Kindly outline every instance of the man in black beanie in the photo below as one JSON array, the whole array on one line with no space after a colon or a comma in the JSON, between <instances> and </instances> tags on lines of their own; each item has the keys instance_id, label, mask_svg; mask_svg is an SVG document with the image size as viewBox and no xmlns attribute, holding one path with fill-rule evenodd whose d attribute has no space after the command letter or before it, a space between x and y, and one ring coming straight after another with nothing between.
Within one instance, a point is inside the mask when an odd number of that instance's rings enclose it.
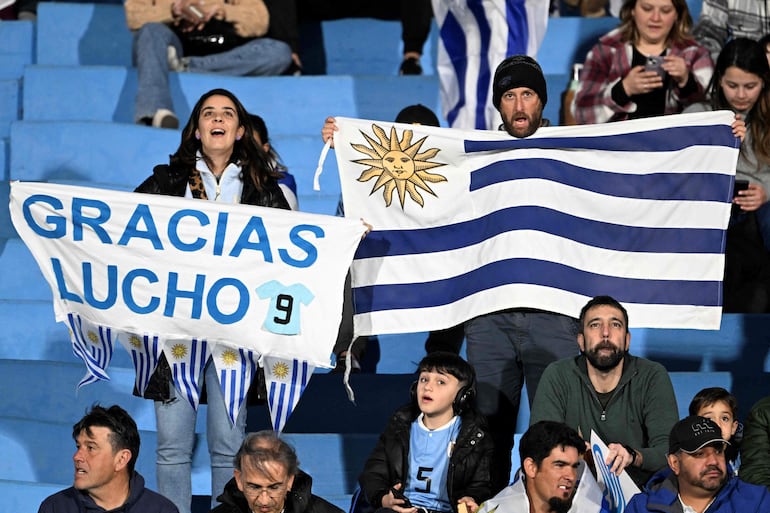
<instances>
[{"instance_id":1,"label":"man in black beanie","mask_svg":"<svg viewBox=\"0 0 770 513\"><path fill-rule=\"evenodd\" d=\"M547 102L547 91L546 82L541 68L535 60L526 55L514 55L506 59L497 67L493 82L493 103L496 109L500 112L503 123L502 127L511 135L517 138L524 138L533 134L543 124L542 115L543 109Z\"/></svg>"},{"instance_id":2,"label":"man in black beanie","mask_svg":"<svg viewBox=\"0 0 770 513\"><path fill-rule=\"evenodd\" d=\"M508 485L511 467L510 457L523 384L526 380L529 403L531 405L542 374L548 364L557 360L577 355L578 320L568 316L529 308L516 308L502 310L470 319L464 323L468 361L473 365L477 375L477 405L487 419L495 447L492 465L492 485L495 493ZM541 117L547 99L546 83L541 68L535 60L525 55L515 55L506 59L497 67L493 82L493 104L501 114L502 124L500 128L516 138L528 138L548 122Z\"/></svg>"}]
</instances>

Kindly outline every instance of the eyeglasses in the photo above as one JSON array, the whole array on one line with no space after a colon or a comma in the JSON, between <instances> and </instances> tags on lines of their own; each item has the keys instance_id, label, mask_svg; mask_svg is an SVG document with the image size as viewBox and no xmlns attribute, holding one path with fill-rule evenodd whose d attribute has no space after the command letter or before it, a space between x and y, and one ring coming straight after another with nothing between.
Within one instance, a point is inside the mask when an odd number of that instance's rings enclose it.
<instances>
[{"instance_id":1,"label":"eyeglasses","mask_svg":"<svg viewBox=\"0 0 770 513\"><path fill-rule=\"evenodd\" d=\"M249 483L245 483L243 492L245 496L252 498L257 498L265 494L271 499L275 500L285 495L286 489L286 485L282 483L280 484L275 484L265 487L263 487Z\"/></svg>"}]
</instances>

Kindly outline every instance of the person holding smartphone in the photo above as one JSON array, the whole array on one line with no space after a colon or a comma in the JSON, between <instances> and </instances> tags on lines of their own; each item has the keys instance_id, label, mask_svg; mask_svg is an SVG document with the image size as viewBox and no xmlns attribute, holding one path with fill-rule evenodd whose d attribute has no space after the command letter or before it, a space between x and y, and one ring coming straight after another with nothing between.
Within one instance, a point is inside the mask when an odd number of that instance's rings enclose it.
<instances>
[{"instance_id":1,"label":"person holding smartphone","mask_svg":"<svg viewBox=\"0 0 770 513\"><path fill-rule=\"evenodd\" d=\"M625 0L620 13L621 25L602 37L587 55L581 75L580 85L575 98L575 117L579 124L598 123L679 113L688 105L705 99L705 91L713 71L713 64L708 51L694 40L690 33L692 22L686 0Z\"/></svg>"},{"instance_id":2,"label":"person holding smartphone","mask_svg":"<svg viewBox=\"0 0 770 513\"><path fill-rule=\"evenodd\" d=\"M770 70L762 44L747 38L736 38L727 44L720 53L710 87L710 101L689 106L684 112L698 112L716 110L732 110L736 115L734 130L742 140L736 171L734 206L727 238L724 307L729 312L763 313L770 311L770 259L767 252L770 248L770 150Z\"/></svg>"}]
</instances>

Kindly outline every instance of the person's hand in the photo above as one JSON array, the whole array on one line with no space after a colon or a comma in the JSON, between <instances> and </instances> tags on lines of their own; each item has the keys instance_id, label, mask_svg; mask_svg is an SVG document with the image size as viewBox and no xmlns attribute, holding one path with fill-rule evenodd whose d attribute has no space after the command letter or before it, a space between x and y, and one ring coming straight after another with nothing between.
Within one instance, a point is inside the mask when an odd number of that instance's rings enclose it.
<instances>
[{"instance_id":1,"label":"person's hand","mask_svg":"<svg viewBox=\"0 0 770 513\"><path fill-rule=\"evenodd\" d=\"M204 26L207 19L203 4L204 0L175 0L172 5L172 14L174 18L174 23L182 28L182 32L189 32L195 30L201 30Z\"/></svg>"},{"instance_id":2,"label":"person's hand","mask_svg":"<svg viewBox=\"0 0 770 513\"><path fill-rule=\"evenodd\" d=\"M468 513L474 513L478 510L479 506L478 505L473 498L468 496L465 496L457 500L458 504L465 504L468 510Z\"/></svg>"},{"instance_id":3,"label":"person's hand","mask_svg":"<svg viewBox=\"0 0 770 513\"><path fill-rule=\"evenodd\" d=\"M325 144L330 138L332 140L331 147L334 148L333 136L334 132L338 130L335 122L335 118L330 116L326 118L325 122L322 129L322 138Z\"/></svg>"},{"instance_id":4,"label":"person's hand","mask_svg":"<svg viewBox=\"0 0 770 513\"><path fill-rule=\"evenodd\" d=\"M647 93L655 89L663 86L663 79L654 71L645 71L644 66L637 66L632 68L622 81L623 87L627 95L630 96Z\"/></svg>"},{"instance_id":5,"label":"person's hand","mask_svg":"<svg viewBox=\"0 0 770 513\"><path fill-rule=\"evenodd\" d=\"M608 445L609 451L605 460L605 464L609 467L610 471L619 476L623 470L630 465L634 458L634 457L622 444L616 443L612 443Z\"/></svg>"},{"instance_id":6,"label":"person's hand","mask_svg":"<svg viewBox=\"0 0 770 513\"><path fill-rule=\"evenodd\" d=\"M767 191L760 185L756 183L750 183L747 190L739 191L737 196L732 201L739 206L740 206L741 210L748 212L755 211L765 203L768 199Z\"/></svg>"},{"instance_id":7,"label":"person's hand","mask_svg":"<svg viewBox=\"0 0 770 513\"><path fill-rule=\"evenodd\" d=\"M390 489L387 494L382 497L381 504L383 508L388 508L393 510L399 513L416 513L417 509L416 507L410 507L406 508L402 506L405 503L404 499L396 498ZM397 490L401 490L403 484L399 483L393 486Z\"/></svg>"},{"instance_id":8,"label":"person's hand","mask_svg":"<svg viewBox=\"0 0 770 513\"><path fill-rule=\"evenodd\" d=\"M366 226L366 230L362 236L361 235L361 239L365 238L372 230L373 228L373 226L367 222L362 218L361 217L361 222Z\"/></svg>"},{"instance_id":9,"label":"person's hand","mask_svg":"<svg viewBox=\"0 0 770 513\"><path fill-rule=\"evenodd\" d=\"M686 85L689 79L689 70L685 61L682 57L678 56L668 55L664 57L664 61L661 68L667 72L670 77L674 80L678 87L682 88Z\"/></svg>"},{"instance_id":10,"label":"person's hand","mask_svg":"<svg viewBox=\"0 0 770 513\"><path fill-rule=\"evenodd\" d=\"M198 0L199 7L204 13L204 24L214 18L221 20L225 20L225 5L223 0Z\"/></svg>"},{"instance_id":11,"label":"person's hand","mask_svg":"<svg viewBox=\"0 0 770 513\"><path fill-rule=\"evenodd\" d=\"M745 122L742 118L741 114L736 114L735 119L731 126L734 136L740 139L741 143L743 143L745 137L746 131L746 126Z\"/></svg>"}]
</instances>

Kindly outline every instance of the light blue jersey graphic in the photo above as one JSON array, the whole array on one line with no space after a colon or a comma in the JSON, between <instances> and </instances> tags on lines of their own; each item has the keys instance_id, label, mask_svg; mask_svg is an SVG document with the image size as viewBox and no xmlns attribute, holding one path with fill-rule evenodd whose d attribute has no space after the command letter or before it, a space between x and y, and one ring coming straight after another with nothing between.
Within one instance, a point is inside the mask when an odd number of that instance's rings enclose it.
<instances>
[{"instance_id":1,"label":"light blue jersey graphic","mask_svg":"<svg viewBox=\"0 0 770 513\"><path fill-rule=\"evenodd\" d=\"M299 283L287 286L274 279L258 287L256 291L260 299L270 299L270 305L263 326L267 330L274 333L286 335L295 335L300 333L300 304L308 305L315 297L305 285Z\"/></svg>"}]
</instances>

